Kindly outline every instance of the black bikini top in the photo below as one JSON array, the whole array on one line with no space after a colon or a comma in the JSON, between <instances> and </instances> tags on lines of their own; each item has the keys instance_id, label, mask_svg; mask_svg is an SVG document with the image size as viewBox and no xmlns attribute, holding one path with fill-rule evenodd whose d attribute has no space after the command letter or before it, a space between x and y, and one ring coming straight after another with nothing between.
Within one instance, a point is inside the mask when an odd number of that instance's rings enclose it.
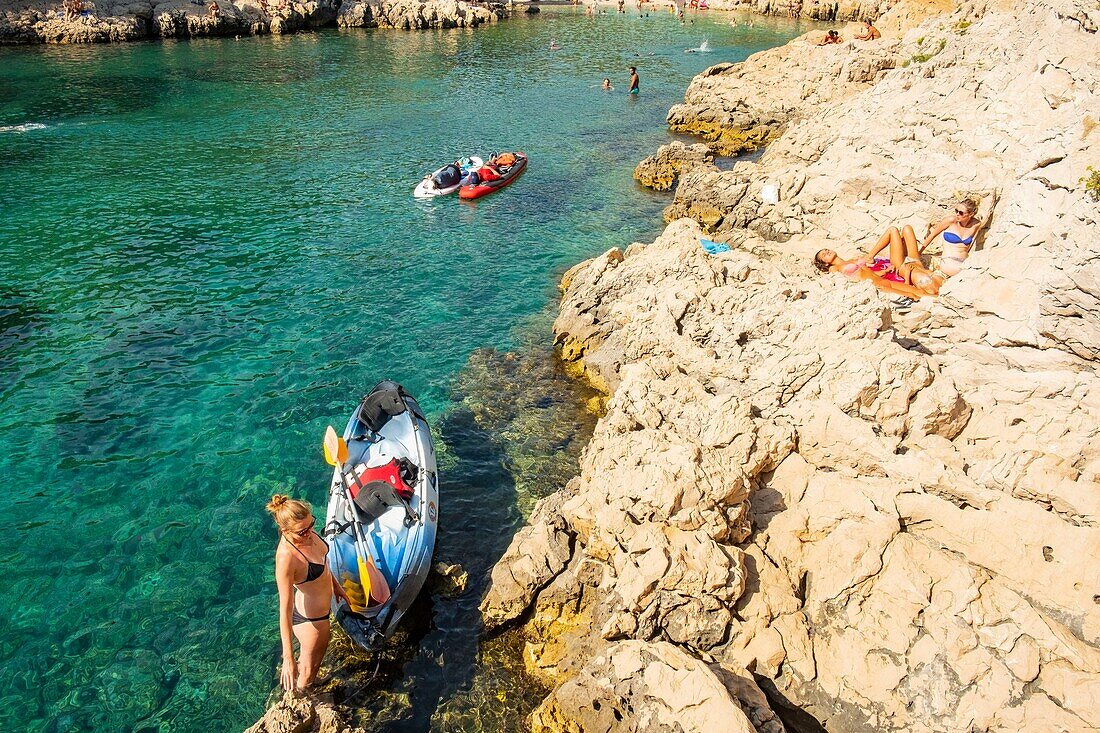
<instances>
[{"instance_id":1,"label":"black bikini top","mask_svg":"<svg viewBox=\"0 0 1100 733\"><path fill-rule=\"evenodd\" d=\"M307 574L304 580L294 584L298 585L310 582L322 576L325 570L325 563L317 563L311 562L299 548L293 542L289 542L290 546L297 551L307 562ZM321 538L326 547L328 549L327 543Z\"/></svg>"}]
</instances>

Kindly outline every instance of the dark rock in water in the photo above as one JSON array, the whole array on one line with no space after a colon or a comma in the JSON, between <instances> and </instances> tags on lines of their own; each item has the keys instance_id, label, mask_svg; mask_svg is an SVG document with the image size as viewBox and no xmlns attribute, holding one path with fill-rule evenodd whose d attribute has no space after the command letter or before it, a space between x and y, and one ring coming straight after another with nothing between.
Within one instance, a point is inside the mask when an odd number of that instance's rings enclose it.
<instances>
[{"instance_id":1,"label":"dark rock in water","mask_svg":"<svg viewBox=\"0 0 1100 733\"><path fill-rule=\"evenodd\" d=\"M461 565L438 562L433 567L427 581L428 591L434 595L440 595L446 597L451 597L459 595L467 589L469 578L469 574Z\"/></svg>"},{"instance_id":2,"label":"dark rock in water","mask_svg":"<svg viewBox=\"0 0 1100 733\"><path fill-rule=\"evenodd\" d=\"M592 434L597 418L586 407L597 393L570 378L551 349L544 346L533 346L518 352L503 353L492 349L474 351L455 386L454 393L472 413L478 425L497 439L507 458L507 468L514 477L519 508L524 516L528 516L537 500L563 487L578 471L579 456Z\"/></svg>"}]
</instances>

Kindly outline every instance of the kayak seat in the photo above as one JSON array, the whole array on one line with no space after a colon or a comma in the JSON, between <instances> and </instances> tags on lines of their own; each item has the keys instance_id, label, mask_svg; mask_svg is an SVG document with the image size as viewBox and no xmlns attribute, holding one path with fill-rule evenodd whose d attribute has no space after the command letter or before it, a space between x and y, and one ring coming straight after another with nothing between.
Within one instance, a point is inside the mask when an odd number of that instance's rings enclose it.
<instances>
[{"instance_id":1,"label":"kayak seat","mask_svg":"<svg viewBox=\"0 0 1100 733\"><path fill-rule=\"evenodd\" d=\"M419 470L417 466L406 459L394 459L381 466L357 469L358 474L349 488L363 523L372 523L392 507L400 507L405 511L405 524L411 526L418 518L409 503L415 491L406 480L415 483Z\"/></svg>"},{"instance_id":2,"label":"kayak seat","mask_svg":"<svg viewBox=\"0 0 1100 733\"><path fill-rule=\"evenodd\" d=\"M372 523L384 514L391 508L398 507L403 509L407 515L411 514L411 510L408 505L397 493L395 487L385 481L376 480L368 483L360 489L354 499L361 521L366 524Z\"/></svg>"},{"instance_id":3,"label":"kayak seat","mask_svg":"<svg viewBox=\"0 0 1100 733\"><path fill-rule=\"evenodd\" d=\"M406 406L403 396L404 392L403 388L395 382L389 381L382 381L361 401L357 416L369 433L376 433L390 417L399 415L405 412Z\"/></svg>"}]
</instances>

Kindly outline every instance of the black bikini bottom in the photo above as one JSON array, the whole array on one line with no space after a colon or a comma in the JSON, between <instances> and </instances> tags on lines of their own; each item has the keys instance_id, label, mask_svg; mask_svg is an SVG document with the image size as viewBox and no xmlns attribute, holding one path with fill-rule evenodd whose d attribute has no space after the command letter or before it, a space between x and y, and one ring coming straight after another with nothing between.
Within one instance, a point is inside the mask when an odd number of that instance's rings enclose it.
<instances>
[{"instance_id":1,"label":"black bikini bottom","mask_svg":"<svg viewBox=\"0 0 1100 733\"><path fill-rule=\"evenodd\" d=\"M314 623L329 620L329 614L327 613L321 617L309 618L301 615L296 608L292 610L292 627L304 623Z\"/></svg>"}]
</instances>

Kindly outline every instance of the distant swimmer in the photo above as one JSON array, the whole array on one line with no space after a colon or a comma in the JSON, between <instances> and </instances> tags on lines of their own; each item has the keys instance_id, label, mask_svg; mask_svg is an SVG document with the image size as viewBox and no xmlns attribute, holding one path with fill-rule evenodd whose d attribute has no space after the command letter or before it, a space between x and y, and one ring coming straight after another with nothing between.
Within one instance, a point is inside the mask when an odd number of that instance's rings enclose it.
<instances>
[{"instance_id":1,"label":"distant swimmer","mask_svg":"<svg viewBox=\"0 0 1100 733\"><path fill-rule=\"evenodd\" d=\"M607 91L612 91L613 89L609 78L605 78L602 84L602 88Z\"/></svg>"},{"instance_id":2,"label":"distant swimmer","mask_svg":"<svg viewBox=\"0 0 1100 733\"><path fill-rule=\"evenodd\" d=\"M635 66L629 67L630 75L630 81L629 94L639 94L639 77Z\"/></svg>"},{"instance_id":3,"label":"distant swimmer","mask_svg":"<svg viewBox=\"0 0 1100 733\"><path fill-rule=\"evenodd\" d=\"M551 39L549 47L550 51L560 50L562 47L558 44L556 40Z\"/></svg>"}]
</instances>

